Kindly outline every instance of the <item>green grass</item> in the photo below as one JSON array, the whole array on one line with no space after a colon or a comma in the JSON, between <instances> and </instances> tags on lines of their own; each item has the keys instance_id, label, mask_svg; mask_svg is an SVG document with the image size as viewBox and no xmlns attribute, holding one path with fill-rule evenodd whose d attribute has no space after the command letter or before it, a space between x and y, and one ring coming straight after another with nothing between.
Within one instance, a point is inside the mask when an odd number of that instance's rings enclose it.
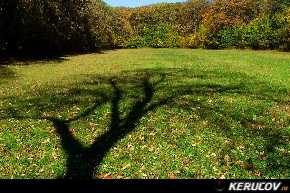
<instances>
[{"instance_id":1,"label":"green grass","mask_svg":"<svg viewBox=\"0 0 290 193\"><path fill-rule=\"evenodd\" d=\"M102 54L92 54L64 57L52 60L24 62L18 62L0 67L0 178L6 179L79 178L101 178L108 179L133 178L160 179L175 178L179 179L222 178L232 179L239 178L263 179L274 178L290 178L290 54L273 51L229 50L222 51L178 49L125 49L121 50L106 51Z\"/></svg>"}]
</instances>

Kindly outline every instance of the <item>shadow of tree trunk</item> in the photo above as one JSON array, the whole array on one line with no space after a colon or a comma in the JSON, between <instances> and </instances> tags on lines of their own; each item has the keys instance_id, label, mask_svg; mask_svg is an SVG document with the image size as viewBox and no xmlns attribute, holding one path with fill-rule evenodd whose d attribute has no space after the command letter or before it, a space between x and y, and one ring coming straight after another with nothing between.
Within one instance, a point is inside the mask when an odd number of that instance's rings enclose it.
<instances>
[{"instance_id":1,"label":"shadow of tree trunk","mask_svg":"<svg viewBox=\"0 0 290 193\"><path fill-rule=\"evenodd\" d=\"M111 109L112 110L111 123L107 132L96 138L93 144L88 147L83 147L79 141L72 134L69 129L69 123L78 118L75 118L67 121L54 118L50 118L53 124L61 138L61 144L68 156L67 163L67 172L60 178L71 179L90 179L94 178L94 174L96 167L98 167L111 148L121 139L133 131L141 117L158 106L164 104L166 99L159 103L154 103L147 107L153 97L154 91L154 85L151 85L149 81L149 77L146 77L142 84L143 91L145 96L143 99L139 99L132 107L129 113L125 118L121 120L120 117L119 104L123 94L114 81L109 81L114 90ZM85 116L92 112L97 106L96 105L81 116Z\"/></svg>"}]
</instances>

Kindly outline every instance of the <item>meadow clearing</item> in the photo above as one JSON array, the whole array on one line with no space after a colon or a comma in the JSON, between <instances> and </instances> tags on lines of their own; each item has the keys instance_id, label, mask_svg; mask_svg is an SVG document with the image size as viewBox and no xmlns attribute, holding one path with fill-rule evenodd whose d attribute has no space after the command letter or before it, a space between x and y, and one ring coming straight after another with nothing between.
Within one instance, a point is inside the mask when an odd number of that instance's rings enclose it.
<instances>
[{"instance_id":1,"label":"meadow clearing","mask_svg":"<svg viewBox=\"0 0 290 193\"><path fill-rule=\"evenodd\" d=\"M276 51L176 49L162 49L143 48L113 50L96 53L62 57L44 60L16 61L0 66L0 178L5 179L45 179L68 178L118 179L200 179L219 178L234 179L238 178L265 179L289 179L290 153L290 54Z\"/></svg>"}]
</instances>

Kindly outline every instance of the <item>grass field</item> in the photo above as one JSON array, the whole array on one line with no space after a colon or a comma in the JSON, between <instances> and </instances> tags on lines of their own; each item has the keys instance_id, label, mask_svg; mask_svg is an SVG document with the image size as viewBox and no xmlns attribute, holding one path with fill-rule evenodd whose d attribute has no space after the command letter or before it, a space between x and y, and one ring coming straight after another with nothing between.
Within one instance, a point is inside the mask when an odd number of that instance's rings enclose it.
<instances>
[{"instance_id":1,"label":"grass field","mask_svg":"<svg viewBox=\"0 0 290 193\"><path fill-rule=\"evenodd\" d=\"M141 179L193 179L224 178L228 179L245 178L257 179L282 178L290 179L290 54L274 51L230 50L149 49L110 50L100 54L90 54L57 58L49 60L18 62L0 66L0 179L48 179L62 178Z\"/></svg>"}]
</instances>

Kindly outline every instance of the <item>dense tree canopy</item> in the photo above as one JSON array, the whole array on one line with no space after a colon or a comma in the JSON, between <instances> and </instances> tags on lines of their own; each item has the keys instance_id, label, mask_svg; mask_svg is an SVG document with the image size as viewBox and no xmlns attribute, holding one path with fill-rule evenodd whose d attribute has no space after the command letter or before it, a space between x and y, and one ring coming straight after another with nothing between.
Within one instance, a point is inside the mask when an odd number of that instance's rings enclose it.
<instances>
[{"instance_id":1,"label":"dense tree canopy","mask_svg":"<svg viewBox=\"0 0 290 193\"><path fill-rule=\"evenodd\" d=\"M9 56L45 56L59 54L79 52L91 50L101 47L108 44L106 41L110 41L106 29L108 22L102 19L109 16L106 15L107 5L100 1L91 2L83 0L69 0L65 1L59 0L48 0L44 1L40 0L1 0L0 9L0 24L1 28L0 35L0 44L2 54Z\"/></svg>"},{"instance_id":2,"label":"dense tree canopy","mask_svg":"<svg viewBox=\"0 0 290 193\"><path fill-rule=\"evenodd\" d=\"M19 56L23 57L40 56L50 56L62 54L96 51L97 49L117 47L125 48L148 47L167 47L212 48L216 49L233 47L237 48L270 49L279 49L287 51L290 49L290 23L289 14L290 0L217 0L213 1L201 0L189 0L183 3L161 3L136 8L116 7L110 7L100 0L69 0L65 1L59 0L0 0L0 55L11 57Z\"/></svg>"}]
</instances>

